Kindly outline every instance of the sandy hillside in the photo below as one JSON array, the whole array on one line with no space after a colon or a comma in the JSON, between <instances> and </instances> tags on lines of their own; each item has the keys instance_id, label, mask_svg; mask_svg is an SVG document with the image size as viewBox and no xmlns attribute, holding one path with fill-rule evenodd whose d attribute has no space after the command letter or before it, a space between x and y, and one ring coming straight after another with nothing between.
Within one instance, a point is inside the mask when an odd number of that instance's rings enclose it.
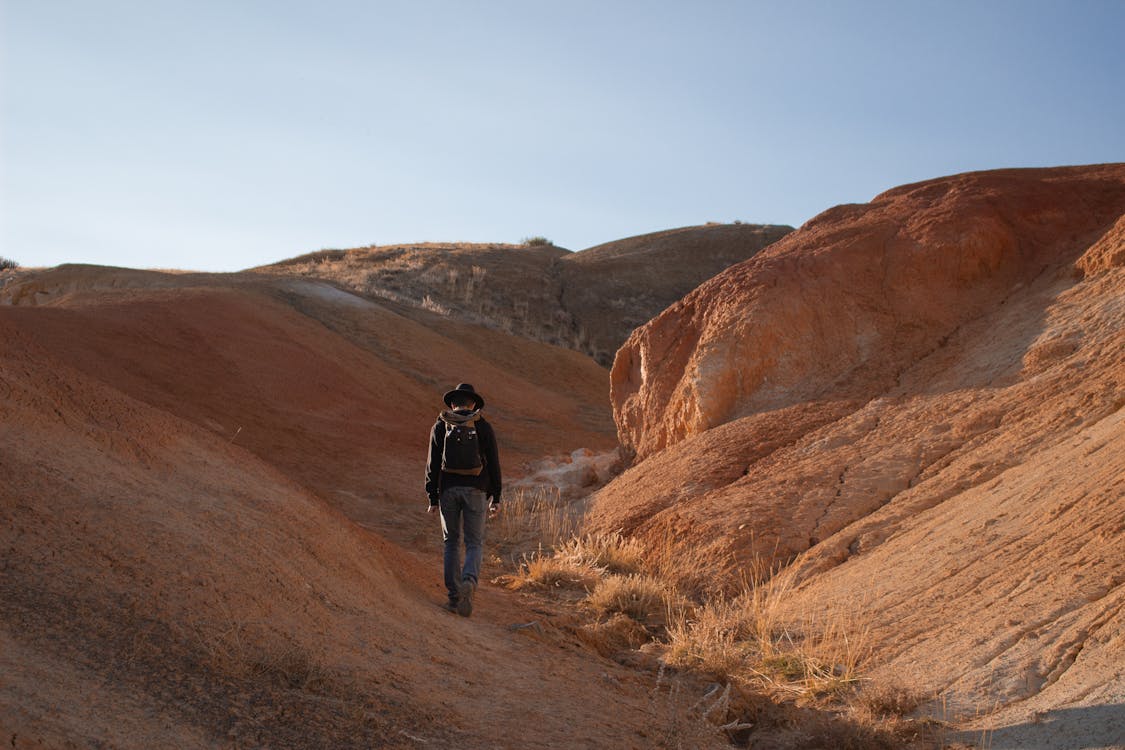
<instances>
[{"instance_id":1,"label":"sandy hillside","mask_svg":"<svg viewBox=\"0 0 1125 750\"><path fill-rule=\"evenodd\" d=\"M673 545L688 583L700 588L732 585L751 572L782 565L799 582L789 608L812 619L839 608L861 614L875 651L874 679L899 681L946 696L935 710L952 717L986 714L974 727L993 729L991 747L1125 747L1125 261L1125 165L964 174L896 188L864 204L832 208L760 254L709 281L633 334L617 355L612 374L612 398L621 441L635 457L635 465L596 497L594 525Z\"/></svg>"},{"instance_id":2,"label":"sandy hillside","mask_svg":"<svg viewBox=\"0 0 1125 750\"><path fill-rule=\"evenodd\" d=\"M646 543L645 565L710 601L768 573L793 588L776 601L789 639L835 622L869 654L859 683L935 697L921 709L960 726L866 718L833 696L799 706L775 680L773 694L735 691L732 736L754 748L929 747L915 728L978 748L1093 748L1125 746L1125 217L1125 165L963 174L895 188L865 204L833 207L798 230L730 224L668 231L567 254L553 247L440 245L325 251L242 274L165 273L85 266L6 272L0 280L0 685L0 738L15 748L306 747L626 748L698 747L715 729L684 719L712 688L713 672L658 673L659 660L673 654L670 629L643 619L645 638L606 650L607 625L577 593L482 587L473 619L442 612L437 518L423 513L424 443L445 389L462 380L479 386L499 435L510 498L520 474L555 471L545 457L622 448L632 467L594 496L586 531L621 531ZM627 337L609 373L592 358L644 319L659 314ZM689 261L703 256L726 270L705 282Z\"/></svg>"},{"instance_id":3,"label":"sandy hillside","mask_svg":"<svg viewBox=\"0 0 1125 750\"><path fill-rule=\"evenodd\" d=\"M176 275L73 266L21 274L1 290L0 323L0 543L5 551L0 579L0 727L5 744L20 748L107 747L643 747L654 724L646 679L568 641L548 645L511 626L542 619L517 597L486 586L470 621L440 611L439 531L421 490L425 440L443 391L463 378L490 396L488 411L503 440L505 469L514 477L524 460L580 447L602 450L613 446L605 370L574 352L445 321L431 327L321 282L220 275Z\"/></svg>"},{"instance_id":4,"label":"sandy hillside","mask_svg":"<svg viewBox=\"0 0 1125 750\"><path fill-rule=\"evenodd\" d=\"M478 322L492 328L583 352L608 368L615 352L631 331L723 269L746 259L793 230L787 226L740 224L710 224L658 232L614 241L574 253L549 245L516 245L456 243L426 243L320 251L256 269L261 272L324 279L361 294L400 302L406 311L418 308L456 319Z\"/></svg>"}]
</instances>

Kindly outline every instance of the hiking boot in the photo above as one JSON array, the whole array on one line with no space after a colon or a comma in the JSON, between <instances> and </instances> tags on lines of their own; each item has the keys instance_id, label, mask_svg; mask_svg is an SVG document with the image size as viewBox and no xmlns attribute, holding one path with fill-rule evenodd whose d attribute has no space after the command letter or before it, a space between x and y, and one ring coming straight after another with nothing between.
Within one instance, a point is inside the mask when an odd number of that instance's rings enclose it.
<instances>
[{"instance_id":1,"label":"hiking boot","mask_svg":"<svg viewBox=\"0 0 1125 750\"><path fill-rule=\"evenodd\" d=\"M460 616L467 617L471 615L473 606L472 601L476 585L471 579L466 578L461 581L459 588L459 597L457 603L457 611Z\"/></svg>"},{"instance_id":2,"label":"hiking boot","mask_svg":"<svg viewBox=\"0 0 1125 750\"><path fill-rule=\"evenodd\" d=\"M458 611L458 603L456 599L448 599L445 603L441 605L443 609L449 612L453 613Z\"/></svg>"}]
</instances>

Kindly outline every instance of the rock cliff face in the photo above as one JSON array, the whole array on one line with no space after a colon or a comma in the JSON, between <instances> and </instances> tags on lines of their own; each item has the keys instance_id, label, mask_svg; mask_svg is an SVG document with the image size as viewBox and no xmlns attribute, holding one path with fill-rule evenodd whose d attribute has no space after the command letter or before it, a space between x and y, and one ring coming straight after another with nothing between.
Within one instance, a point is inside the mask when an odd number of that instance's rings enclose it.
<instances>
[{"instance_id":1,"label":"rock cliff face","mask_svg":"<svg viewBox=\"0 0 1125 750\"><path fill-rule=\"evenodd\" d=\"M622 444L641 459L689 437L732 420L822 398L865 400L890 388L907 368L945 343L961 326L991 310L1053 268L1069 264L1105 232L1122 211L1121 168L1013 170L963 175L899 187L875 198L870 204L841 206L826 211L766 251L707 282L631 336L618 353L612 371L612 396ZM1122 262L1121 227L1085 260L1091 270Z\"/></svg>"},{"instance_id":2,"label":"rock cliff face","mask_svg":"<svg viewBox=\"0 0 1125 750\"><path fill-rule=\"evenodd\" d=\"M1115 223L1112 229L1105 233L1079 260L1077 264L1079 270L1086 276L1092 276L1104 271L1125 266L1125 215Z\"/></svg>"},{"instance_id":3,"label":"rock cliff face","mask_svg":"<svg viewBox=\"0 0 1125 750\"><path fill-rule=\"evenodd\" d=\"M618 353L612 372L612 398L621 441L634 455L633 466L594 497L591 530L623 529L675 557L684 580L698 589L730 588L754 574L783 569L797 581L789 606L813 614L842 601L866 614L872 646L884 675L942 691L955 703L1008 705L1016 723L1034 711L1067 704L1109 705L1125 690L1125 625L1120 616L1125 597L1125 300L1125 165L966 174L895 188L867 204L832 208L754 258L716 276L634 333Z\"/></svg>"}]
</instances>

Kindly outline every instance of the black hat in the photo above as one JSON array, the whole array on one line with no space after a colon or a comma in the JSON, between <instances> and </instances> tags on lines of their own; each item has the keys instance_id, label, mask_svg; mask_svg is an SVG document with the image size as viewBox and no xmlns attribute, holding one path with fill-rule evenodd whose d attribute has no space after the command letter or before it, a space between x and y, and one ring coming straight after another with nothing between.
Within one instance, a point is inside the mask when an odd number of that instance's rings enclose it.
<instances>
[{"instance_id":1,"label":"black hat","mask_svg":"<svg viewBox=\"0 0 1125 750\"><path fill-rule=\"evenodd\" d=\"M476 405L474 409L478 410L484 407L484 399L476 392L471 384L463 383L458 385L455 389L446 393L444 397L444 402L448 407L453 408L451 401L455 396L466 396L474 400Z\"/></svg>"}]
</instances>

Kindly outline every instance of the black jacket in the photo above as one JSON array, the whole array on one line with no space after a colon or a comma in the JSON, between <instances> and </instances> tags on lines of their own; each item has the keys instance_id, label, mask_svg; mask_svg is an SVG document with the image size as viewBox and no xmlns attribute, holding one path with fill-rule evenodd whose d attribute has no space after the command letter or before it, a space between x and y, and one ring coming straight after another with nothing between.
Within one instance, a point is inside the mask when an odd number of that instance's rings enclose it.
<instances>
[{"instance_id":1,"label":"black jacket","mask_svg":"<svg viewBox=\"0 0 1125 750\"><path fill-rule=\"evenodd\" d=\"M454 486L470 486L481 490L497 502L500 502L502 487L501 472L497 444L493 427L482 417L477 419L476 426L480 442L484 467L480 475L472 476L448 473L441 470L445 435L445 424L439 417L431 431L430 443L426 469L425 489L431 505L437 504L442 490ZM471 412L459 411L458 414L467 414Z\"/></svg>"}]
</instances>

